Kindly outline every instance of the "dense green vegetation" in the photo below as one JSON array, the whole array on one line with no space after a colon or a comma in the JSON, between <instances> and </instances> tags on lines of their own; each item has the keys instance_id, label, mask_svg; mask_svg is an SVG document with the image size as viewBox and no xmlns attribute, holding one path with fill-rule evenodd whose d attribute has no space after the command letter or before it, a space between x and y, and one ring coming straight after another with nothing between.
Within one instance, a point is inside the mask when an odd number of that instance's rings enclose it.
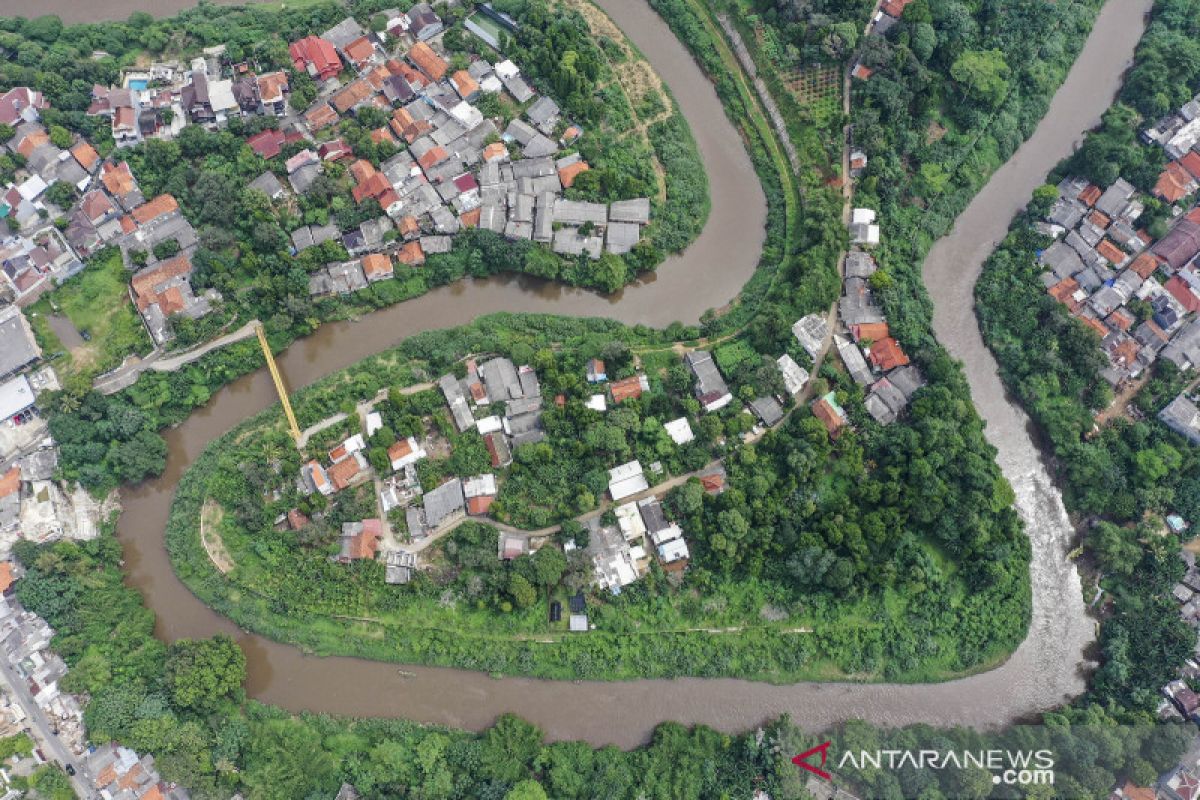
<instances>
[{"instance_id":1,"label":"dense green vegetation","mask_svg":"<svg viewBox=\"0 0 1200 800\"><path fill-rule=\"evenodd\" d=\"M1184 379L1170 362L1157 361L1150 380L1132 400L1138 419L1120 415L1097 431L1094 415L1113 401L1112 390L1097 374L1107 363L1095 332L1073 317L1041 287L1036 253L1050 242L1030 228L1052 196L1052 186L1040 191L986 264L975 293L984 336L1000 364L1003 378L1022 401L1052 449L1068 509L1091 521L1084 544L1107 598L1101 638L1105 660L1092 685L1091 702L1147 711L1157 703L1157 688L1172 679L1185 658L1190 657L1196 634L1181 619L1169 589L1183 575L1178 536L1166 532L1160 517L1177 512L1192 522L1200 518L1200 458L1196 450L1153 418L1183 388ZM1160 100L1194 91L1171 84L1168 89L1148 76L1160 73L1163 47L1196 34L1198 4L1192 0L1158 0L1150 26L1136 53L1136 63L1118 101L1073 157L1063 163L1052 180L1075 172L1107 185L1121 175L1144 189L1153 184L1162 163L1162 150L1137 142L1137 131L1149 121L1139 111L1157 114ZM1161 233L1163 209L1150 197L1146 198L1149 229ZM1186 70L1179 76L1195 88L1200 72Z\"/></svg>"},{"instance_id":2,"label":"dense green vegetation","mask_svg":"<svg viewBox=\"0 0 1200 800\"><path fill-rule=\"evenodd\" d=\"M364 796L385 797L598 800L692 800L750 796L757 788L780 800L807 798L804 773L791 764L790 756L832 739L831 759L847 751L933 747L940 749L1051 749L1056 763L1053 796L1043 787L993 787L990 775L972 770L837 770L839 777L860 784L859 796L944 798L1100 796L1120 777L1145 785L1177 759L1192 737L1187 725L1150 725L1145 717L1121 728L1099 707L1049 714L1043 727L1018 726L999 733L917 726L884 731L856 721L830 733L806 734L786 716L756 731L730 737L703 727L689 730L671 722L658 727L646 745L629 752L577 742L544 743L539 729L508 714L479 735L402 721L349 719L309 714L294 715L241 698L239 674L245 667L231 641L220 636L206 643L181 641L168 649L152 636L152 619L136 592L123 584L118 543L107 530L94 542L18 546L18 556L29 570L18 586L18 596L30 609L52 621L59 633L54 644L72 667L66 688L92 693L86 717L93 739L112 737L154 754L163 777L185 785L198 800L227 797L237 790L251 800L333 796L342 781L353 783ZM30 783L55 797L71 797L63 773L51 770L36 774ZM194 703L191 688L204 687L203 704Z\"/></svg>"},{"instance_id":3,"label":"dense green vegetation","mask_svg":"<svg viewBox=\"0 0 1200 800\"><path fill-rule=\"evenodd\" d=\"M27 313L43 351L53 359L56 370L63 379L80 373L83 379L118 366L127 355L145 355L153 346L136 311L129 301L127 273L118 250L111 248L97 254L92 259L88 268L34 303ZM62 313L78 331L87 333L92 340L75 348L62 359L54 359L55 354L67 352L47 322L47 316L54 313Z\"/></svg>"},{"instance_id":4,"label":"dense green vegetation","mask_svg":"<svg viewBox=\"0 0 1200 800\"><path fill-rule=\"evenodd\" d=\"M448 540L434 569L406 586L385 585L382 563L334 564L341 523L376 515L371 487L333 500L300 497L293 484L300 465L351 432L341 425L299 454L289 445L276 410L266 411L213 442L180 482L166 538L178 573L203 600L242 625L317 651L557 677L623 678L650 675L734 675L773 680L843 676L915 680L941 678L996 662L1021 641L1029 614L1028 545L972 408L953 399L961 380L948 359L927 366L935 383L915 401L909 424L877 427L855 402L857 388L829 366L822 377L854 411L856 427L833 443L806 407L753 446L738 444L751 419L737 405L700 418L689 375L671 351L648 349L655 336L603 321L498 315L462 328L423 334L296 394L297 413L305 426L366 397L456 368L470 354L498 352L536 367L545 396L566 395L565 408L546 408L547 441L518 449L493 510L499 518L537 528L594 509L607 486L606 469L633 458L664 463L664 478L725 458L730 486L722 496L707 496L694 481L675 489L666 501L692 546L692 563L680 586L657 571L616 597L594 594L594 633L564 637L562 626L547 623L547 592L574 591L591 583L590 562L576 555L547 579L534 558L498 563L494 530L473 525ZM456 445L452 457L421 462L426 490L450 474L465 477L489 469L476 434L454 434L439 394L391 392L380 408L388 434L371 449L433 426ZM583 381L585 360L602 355L612 378L632 373L632 351L640 354L652 391L600 414L581 406L593 389ZM751 399L780 378L743 339L720 347L734 393ZM227 576L216 571L199 539L201 507L211 497L226 511L219 533L235 567ZM671 444L661 424L682 414L691 416L698 439L682 449ZM273 530L277 516L294 507L323 516L298 534ZM530 641L529 633L560 634L552 644ZM718 626L741 630L717 635L699 629ZM952 475L936 468L939 463L958 464ZM807 358L792 341L792 355Z\"/></svg>"}]
</instances>

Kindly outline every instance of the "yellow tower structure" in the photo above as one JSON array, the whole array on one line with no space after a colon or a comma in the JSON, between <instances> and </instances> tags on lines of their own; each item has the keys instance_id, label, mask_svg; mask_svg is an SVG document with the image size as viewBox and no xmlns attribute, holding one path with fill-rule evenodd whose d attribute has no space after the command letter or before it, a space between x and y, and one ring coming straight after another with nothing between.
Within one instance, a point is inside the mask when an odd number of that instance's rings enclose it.
<instances>
[{"instance_id":1,"label":"yellow tower structure","mask_svg":"<svg viewBox=\"0 0 1200 800\"><path fill-rule=\"evenodd\" d=\"M294 441L299 449L302 436L293 410L290 401L287 390L274 358L263 327L261 322L256 324L255 329L270 373L281 401L282 406Z\"/></svg>"}]
</instances>

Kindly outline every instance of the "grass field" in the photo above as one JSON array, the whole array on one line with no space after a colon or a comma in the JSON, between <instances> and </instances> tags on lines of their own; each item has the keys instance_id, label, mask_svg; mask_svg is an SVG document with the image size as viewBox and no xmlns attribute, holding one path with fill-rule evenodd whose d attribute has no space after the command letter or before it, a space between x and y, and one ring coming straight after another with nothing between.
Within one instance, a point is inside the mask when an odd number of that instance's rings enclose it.
<instances>
[{"instance_id":1,"label":"grass field","mask_svg":"<svg viewBox=\"0 0 1200 800\"><path fill-rule=\"evenodd\" d=\"M132 353L144 354L150 351L152 344L128 295L129 272L124 268L119 252L113 251L92 261L83 271L40 299L30 309L30 317L38 340L46 353L65 351L67 357L55 363L56 368L74 374L96 375L118 366L125 355ZM88 333L92 339L68 350L50 328L47 318L56 308L80 331Z\"/></svg>"}]
</instances>

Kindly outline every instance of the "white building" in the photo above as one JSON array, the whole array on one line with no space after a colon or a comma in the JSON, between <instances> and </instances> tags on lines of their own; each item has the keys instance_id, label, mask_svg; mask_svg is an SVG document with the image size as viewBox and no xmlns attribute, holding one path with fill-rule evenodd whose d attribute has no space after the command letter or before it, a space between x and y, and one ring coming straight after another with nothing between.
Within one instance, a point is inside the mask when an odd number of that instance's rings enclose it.
<instances>
[{"instance_id":1,"label":"white building","mask_svg":"<svg viewBox=\"0 0 1200 800\"><path fill-rule=\"evenodd\" d=\"M682 417L664 424L664 428L675 444L681 446L694 440L694 434L686 417Z\"/></svg>"},{"instance_id":2,"label":"white building","mask_svg":"<svg viewBox=\"0 0 1200 800\"><path fill-rule=\"evenodd\" d=\"M626 497L636 494L649 488L648 483L643 473L643 469L639 461L635 460L609 470L610 477L609 490L612 500L620 500Z\"/></svg>"}]
</instances>

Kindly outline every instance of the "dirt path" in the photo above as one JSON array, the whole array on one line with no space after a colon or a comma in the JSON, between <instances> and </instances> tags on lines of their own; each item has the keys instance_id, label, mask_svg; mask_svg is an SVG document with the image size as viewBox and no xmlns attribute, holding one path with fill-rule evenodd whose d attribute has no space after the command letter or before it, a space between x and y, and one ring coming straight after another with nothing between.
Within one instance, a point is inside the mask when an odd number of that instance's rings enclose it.
<instances>
[{"instance_id":1,"label":"dirt path","mask_svg":"<svg viewBox=\"0 0 1200 800\"><path fill-rule=\"evenodd\" d=\"M600 50L630 108L633 124L632 133L640 137L653 152L653 164L657 186L657 198L660 202L666 199L665 169L659 160L649 139L648 127L670 117L673 112L672 102L665 91L661 79L640 54L634 51L621 30L601 9L587 0L564 0L564 6L579 12L596 38L604 37L612 41L625 54L622 63L614 63L604 48ZM663 110L650 119L642 119L637 108L652 94L656 94Z\"/></svg>"},{"instance_id":2,"label":"dirt path","mask_svg":"<svg viewBox=\"0 0 1200 800\"><path fill-rule=\"evenodd\" d=\"M229 573L235 565L226 548L219 534L219 527L224 515L224 510L213 499L207 499L202 508L200 518L200 537L205 550L210 560L219 572L224 575Z\"/></svg>"}]
</instances>

